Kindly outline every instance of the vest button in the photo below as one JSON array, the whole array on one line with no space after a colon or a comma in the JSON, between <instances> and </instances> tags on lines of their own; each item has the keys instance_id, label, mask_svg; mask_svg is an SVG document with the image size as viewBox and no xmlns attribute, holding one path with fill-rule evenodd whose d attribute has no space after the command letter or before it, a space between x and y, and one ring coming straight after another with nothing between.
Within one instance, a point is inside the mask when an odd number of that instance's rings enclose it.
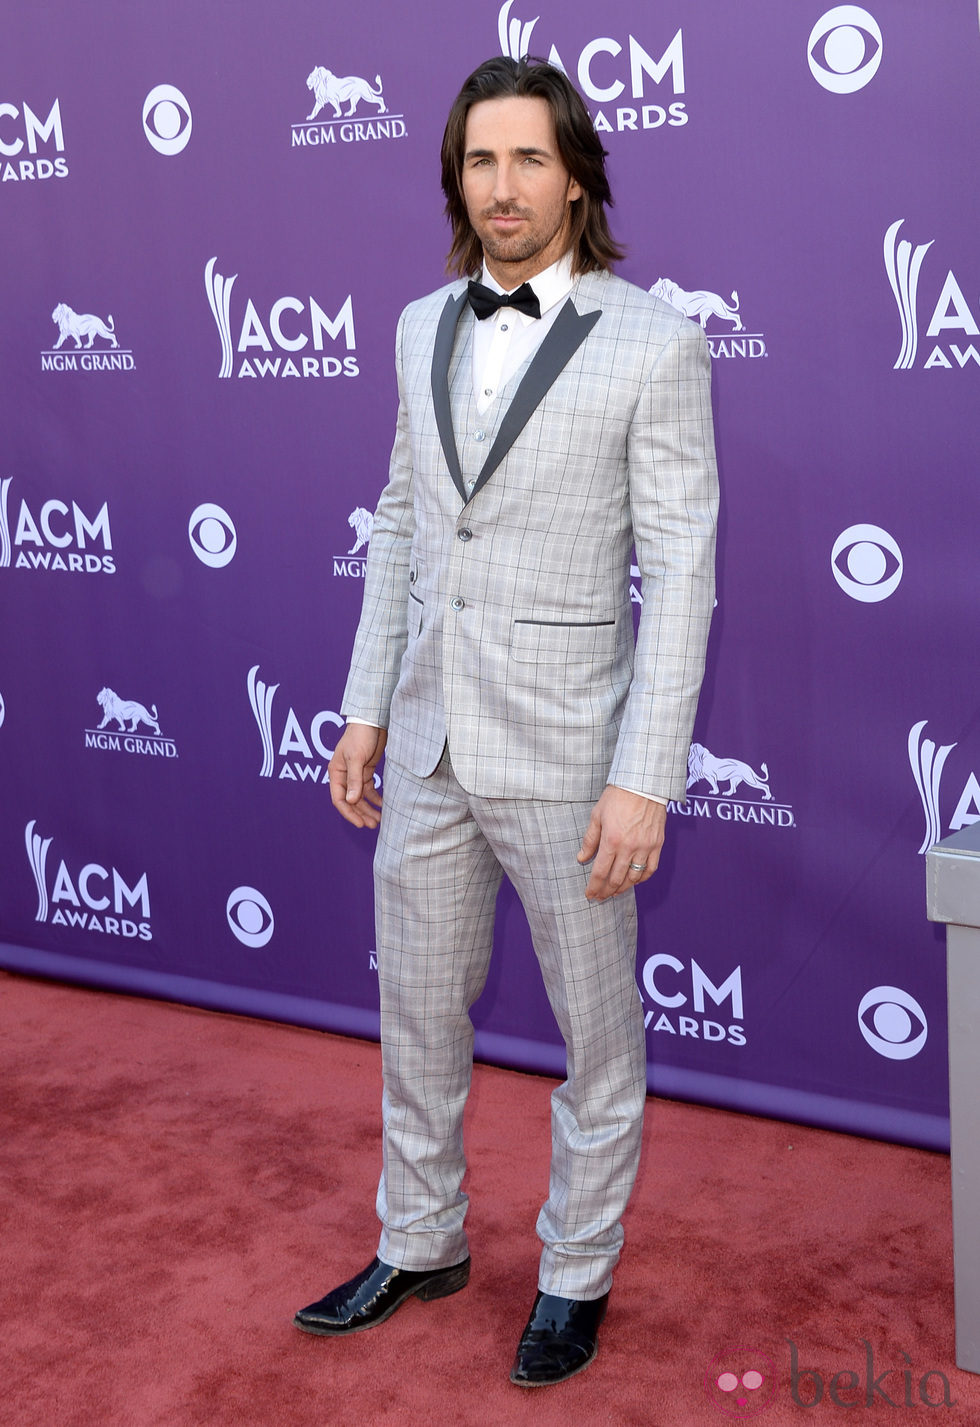
<instances>
[{"instance_id":1,"label":"vest button","mask_svg":"<svg viewBox=\"0 0 980 1427\"><path fill-rule=\"evenodd\" d=\"M464 601L461 597L457 596L451 599L450 603L453 610L457 611L461 610L466 606Z\"/></svg>"},{"instance_id":2,"label":"vest button","mask_svg":"<svg viewBox=\"0 0 980 1427\"><path fill-rule=\"evenodd\" d=\"M457 536L460 541L467 542L472 538L472 531L466 527L457 531Z\"/></svg>"}]
</instances>

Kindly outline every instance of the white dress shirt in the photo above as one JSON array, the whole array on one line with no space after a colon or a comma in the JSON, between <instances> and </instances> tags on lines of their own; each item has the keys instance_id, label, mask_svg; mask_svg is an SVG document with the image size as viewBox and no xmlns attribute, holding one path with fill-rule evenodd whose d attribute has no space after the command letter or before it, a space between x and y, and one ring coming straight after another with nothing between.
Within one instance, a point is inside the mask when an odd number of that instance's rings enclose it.
<instances>
[{"instance_id":1,"label":"white dress shirt","mask_svg":"<svg viewBox=\"0 0 980 1427\"><path fill-rule=\"evenodd\" d=\"M535 277L531 285L540 305L542 315L538 319L510 307L501 308L488 317L476 322L472 351L473 379L477 408L481 416L488 411L513 375L538 349L557 317L574 284L571 268L571 255L567 254ZM481 282L498 295L505 291L484 266Z\"/></svg>"}]
</instances>

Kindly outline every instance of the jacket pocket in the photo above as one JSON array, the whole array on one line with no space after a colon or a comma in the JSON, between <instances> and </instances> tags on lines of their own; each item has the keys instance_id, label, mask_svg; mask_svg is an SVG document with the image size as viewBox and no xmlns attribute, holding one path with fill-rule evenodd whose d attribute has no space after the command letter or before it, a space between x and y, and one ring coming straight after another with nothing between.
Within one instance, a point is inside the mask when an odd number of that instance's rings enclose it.
<instances>
[{"instance_id":1,"label":"jacket pocket","mask_svg":"<svg viewBox=\"0 0 980 1427\"><path fill-rule=\"evenodd\" d=\"M511 656L518 662L554 665L569 664L607 664L614 659L616 648L616 621L610 619L596 622L573 622L518 620L514 622L511 645Z\"/></svg>"}]
</instances>

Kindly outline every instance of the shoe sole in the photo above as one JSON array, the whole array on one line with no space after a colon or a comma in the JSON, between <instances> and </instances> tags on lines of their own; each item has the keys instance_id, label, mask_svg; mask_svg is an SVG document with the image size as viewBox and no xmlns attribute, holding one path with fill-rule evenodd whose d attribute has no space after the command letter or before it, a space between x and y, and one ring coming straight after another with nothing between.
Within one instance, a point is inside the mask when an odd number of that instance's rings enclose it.
<instances>
[{"instance_id":1,"label":"shoe sole","mask_svg":"<svg viewBox=\"0 0 980 1427\"><path fill-rule=\"evenodd\" d=\"M468 1284L470 1265L468 1261L452 1272L448 1271L408 1292L398 1299L381 1315L369 1322L346 1327L319 1326L309 1322L302 1321L297 1314L292 1324L301 1331L318 1336L347 1336L376 1327L388 1319L413 1295L423 1301L433 1301L453 1294L463 1289Z\"/></svg>"}]
</instances>

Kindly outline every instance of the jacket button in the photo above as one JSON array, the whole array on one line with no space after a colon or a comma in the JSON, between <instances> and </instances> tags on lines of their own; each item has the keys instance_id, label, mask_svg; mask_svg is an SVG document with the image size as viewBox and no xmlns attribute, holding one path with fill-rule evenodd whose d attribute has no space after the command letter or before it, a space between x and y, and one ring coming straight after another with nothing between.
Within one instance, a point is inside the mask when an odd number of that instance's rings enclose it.
<instances>
[{"instance_id":1,"label":"jacket button","mask_svg":"<svg viewBox=\"0 0 980 1427\"><path fill-rule=\"evenodd\" d=\"M461 610L466 606L464 601L461 597L457 596L451 599L450 603L453 610L457 611Z\"/></svg>"},{"instance_id":2,"label":"jacket button","mask_svg":"<svg viewBox=\"0 0 980 1427\"><path fill-rule=\"evenodd\" d=\"M457 531L457 536L460 541L467 542L472 538L472 531L466 527Z\"/></svg>"}]
</instances>

